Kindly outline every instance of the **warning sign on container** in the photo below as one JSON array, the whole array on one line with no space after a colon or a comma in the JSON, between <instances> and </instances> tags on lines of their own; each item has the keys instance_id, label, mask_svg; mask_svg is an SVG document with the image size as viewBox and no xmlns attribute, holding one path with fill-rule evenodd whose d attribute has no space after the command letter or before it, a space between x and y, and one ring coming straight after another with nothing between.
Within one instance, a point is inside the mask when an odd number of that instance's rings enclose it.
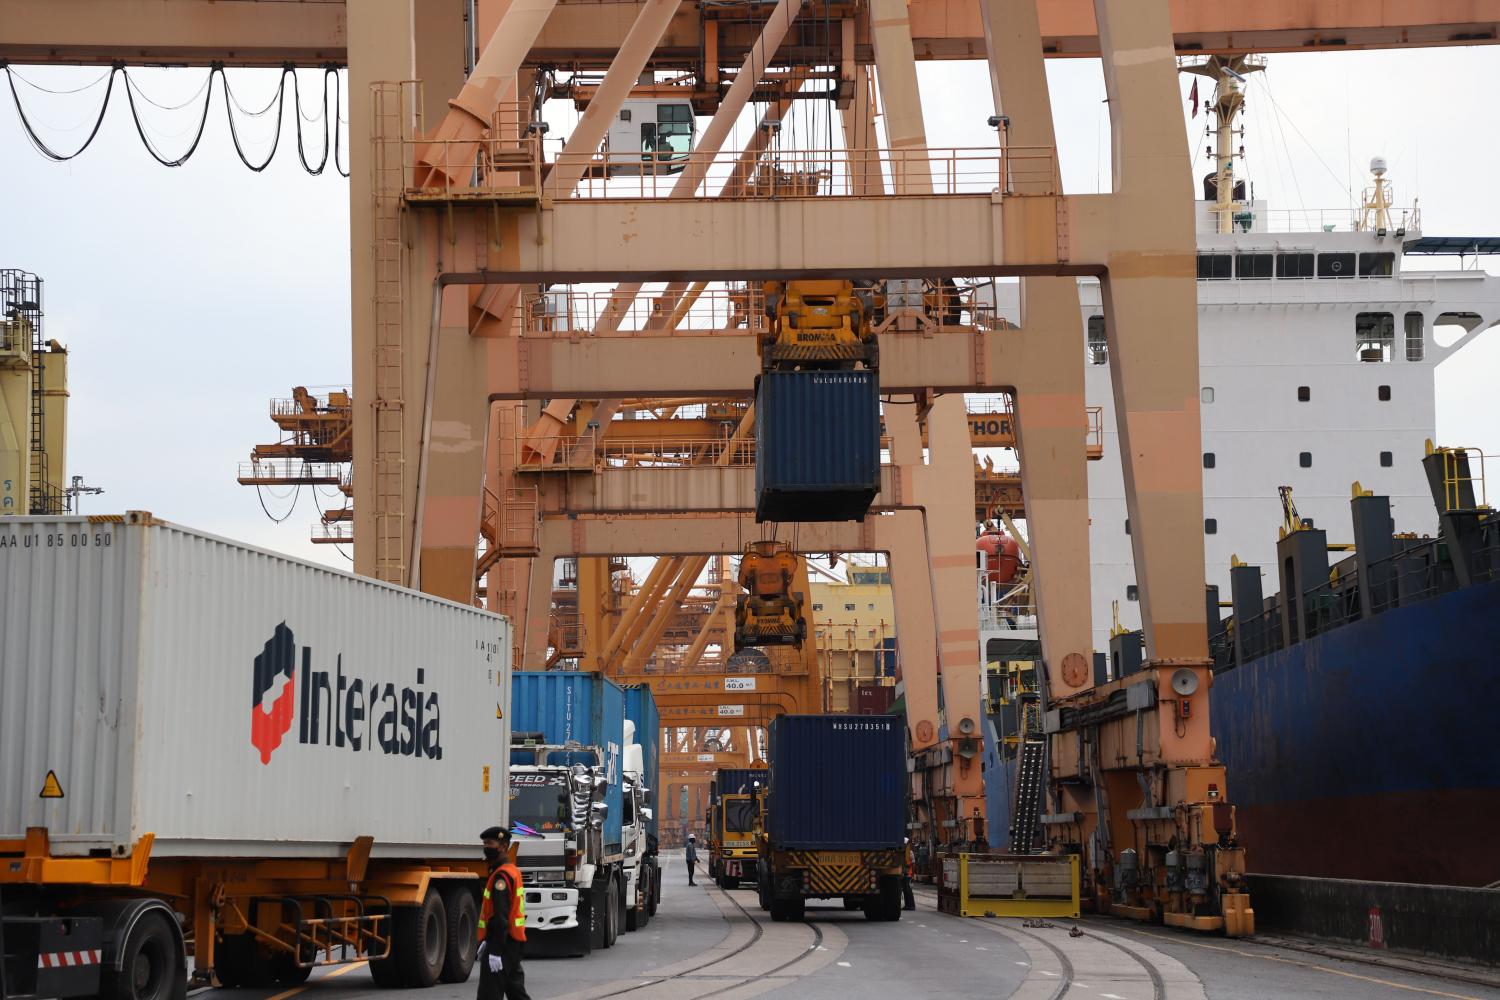
<instances>
[{"instance_id":1,"label":"warning sign on container","mask_svg":"<svg viewBox=\"0 0 1500 1000\"><path fill-rule=\"evenodd\" d=\"M64 791L54 771L49 769L39 796L44 799L60 799L65 797Z\"/></svg>"}]
</instances>

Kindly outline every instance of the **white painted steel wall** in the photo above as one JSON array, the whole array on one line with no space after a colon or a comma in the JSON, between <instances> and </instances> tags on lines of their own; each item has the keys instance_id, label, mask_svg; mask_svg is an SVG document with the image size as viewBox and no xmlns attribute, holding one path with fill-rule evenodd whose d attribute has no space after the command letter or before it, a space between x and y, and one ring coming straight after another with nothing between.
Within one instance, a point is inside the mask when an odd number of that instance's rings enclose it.
<instances>
[{"instance_id":1,"label":"white painted steel wall","mask_svg":"<svg viewBox=\"0 0 1500 1000\"><path fill-rule=\"evenodd\" d=\"M1328 531L1330 542L1352 541L1351 483L1390 497L1396 530L1435 534L1438 523L1420 462L1426 440L1436 436L1435 372L1462 344L1440 345L1434 338L1434 324L1443 313L1470 312L1481 317L1477 328L1463 343L1500 321L1500 278L1476 271L1429 271L1401 255L1399 241L1366 232L1200 234L1199 252L1394 252L1394 275L1346 279L1204 280L1197 281L1201 390L1212 389L1212 401L1201 403L1203 450L1214 454L1214 468L1203 470L1205 518L1215 520L1213 535L1204 524L1206 576L1228 601L1230 556L1262 567L1266 595L1279 591L1275 570L1277 529L1283 520L1277 486L1291 484L1300 514ZM1135 582L1109 364L1085 366L1086 403L1103 408L1103 459L1089 463L1091 579L1095 649L1108 649L1112 601L1118 601L1123 626L1139 628L1139 604L1127 595ZM1356 355L1355 318L1359 312L1389 312L1395 315L1395 344L1389 362L1361 362ZM994 299L999 314L1020 323L1018 283L1002 282L984 290L982 300ZM1422 360L1406 361L1404 315L1410 311L1424 316ZM1103 312L1099 282L1091 278L1079 280L1082 323ZM1381 452L1391 452L1392 466L1381 466ZM1300 386L1308 386L1310 399L1298 401ZM1310 453L1311 467L1300 466L1301 452ZM1381 385L1391 387L1389 400L1379 398Z\"/></svg>"},{"instance_id":2,"label":"white painted steel wall","mask_svg":"<svg viewBox=\"0 0 1500 1000\"><path fill-rule=\"evenodd\" d=\"M152 856L341 856L357 835L373 836L375 856L429 858L472 856L480 830L507 819L511 624L498 616L133 514L123 519L0 517L0 838L18 836L28 827L48 827L55 854L82 854L100 849L123 856L143 833L156 834ZM39 798L48 770L57 772L65 798Z\"/></svg>"}]
</instances>

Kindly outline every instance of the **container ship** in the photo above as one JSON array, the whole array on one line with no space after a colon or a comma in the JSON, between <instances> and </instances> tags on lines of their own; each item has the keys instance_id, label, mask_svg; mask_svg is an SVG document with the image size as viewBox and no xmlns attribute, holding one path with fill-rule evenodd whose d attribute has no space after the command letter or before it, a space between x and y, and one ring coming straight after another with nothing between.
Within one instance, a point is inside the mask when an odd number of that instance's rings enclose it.
<instances>
[{"instance_id":1,"label":"container ship","mask_svg":"<svg viewBox=\"0 0 1500 1000\"><path fill-rule=\"evenodd\" d=\"M1300 519L1290 496L1275 561L1265 574L1279 582L1279 593L1263 598L1261 568L1240 564L1231 568L1232 617L1209 621L1216 664L1210 714L1244 842L1253 846L1254 870L1259 873L1484 887L1500 882L1500 860L1493 852L1462 850L1467 835L1500 824L1500 776L1493 744L1493 706L1500 702L1500 676L1492 653L1500 644L1500 517L1484 503L1481 461L1472 449L1434 449L1422 461L1440 524L1436 538L1394 532L1390 498L1359 490L1350 500L1353 548ZM1343 557L1330 566L1330 551Z\"/></svg>"},{"instance_id":2,"label":"container ship","mask_svg":"<svg viewBox=\"0 0 1500 1000\"><path fill-rule=\"evenodd\" d=\"M1399 209L1385 160L1371 161L1371 184L1356 210L1274 210L1224 168L1240 157L1221 142L1221 170L1207 177L1197 206L1199 331L1206 580L1224 594L1256 564L1276 579L1284 486L1295 494L1300 528L1344 544L1359 534L1349 501L1350 483L1359 480L1385 502L1394 525L1412 537L1400 539L1403 572L1426 554L1436 576L1427 598L1260 650L1220 676L1212 690L1213 721L1253 872L1472 885L1500 879L1483 861L1423 847L1496 812L1493 752L1475 735L1488 729L1478 707L1495 705L1499 672L1484 667L1485 651L1496 648L1500 595L1492 581L1460 579L1445 567L1456 542L1445 536L1445 501L1430 483L1428 443L1436 438L1436 368L1500 321L1500 279L1472 266L1480 255L1500 253L1500 238L1425 236L1417 208ZM1118 676L1139 658L1139 614L1099 283L1079 279L1087 402L1103 409L1104 455L1090 464L1091 578L1097 680ZM1019 760L1027 741L1027 703L1038 696L1029 661L1040 656L1035 619L1024 592L996 581L1002 564L980 555L981 653L988 668L985 762L990 845L1013 847ZM1219 71L1211 111L1230 124L1242 105L1241 78L1260 67L1249 59ZM1311 810L1346 835L1314 849L1286 833ZM998 314L1014 318L1018 286L995 286ZM1423 261L1442 254L1460 255L1459 269L1424 268ZM1483 480L1476 463L1469 488Z\"/></svg>"}]
</instances>

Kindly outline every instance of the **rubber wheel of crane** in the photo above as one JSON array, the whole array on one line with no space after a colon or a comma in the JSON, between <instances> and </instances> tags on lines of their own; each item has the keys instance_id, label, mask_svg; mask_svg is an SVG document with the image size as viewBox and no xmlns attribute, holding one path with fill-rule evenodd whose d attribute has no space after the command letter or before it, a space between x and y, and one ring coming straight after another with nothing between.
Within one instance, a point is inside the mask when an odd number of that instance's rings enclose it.
<instances>
[{"instance_id":1,"label":"rubber wheel of crane","mask_svg":"<svg viewBox=\"0 0 1500 1000\"><path fill-rule=\"evenodd\" d=\"M447 942L447 920L441 897L434 888L430 888L421 904L415 907L403 907L396 910L393 947L403 987L411 988L428 988L436 983L442 970Z\"/></svg>"},{"instance_id":2,"label":"rubber wheel of crane","mask_svg":"<svg viewBox=\"0 0 1500 1000\"><path fill-rule=\"evenodd\" d=\"M445 953L439 979L445 983L454 984L468 982L475 962L479 908L470 885L465 883L442 887L440 894L446 914L446 932Z\"/></svg>"},{"instance_id":3,"label":"rubber wheel of crane","mask_svg":"<svg viewBox=\"0 0 1500 1000\"><path fill-rule=\"evenodd\" d=\"M148 913L140 918L132 928L121 952L120 970L102 976L100 1000L169 1000L174 994L181 967L181 951L171 927L160 913Z\"/></svg>"}]
</instances>

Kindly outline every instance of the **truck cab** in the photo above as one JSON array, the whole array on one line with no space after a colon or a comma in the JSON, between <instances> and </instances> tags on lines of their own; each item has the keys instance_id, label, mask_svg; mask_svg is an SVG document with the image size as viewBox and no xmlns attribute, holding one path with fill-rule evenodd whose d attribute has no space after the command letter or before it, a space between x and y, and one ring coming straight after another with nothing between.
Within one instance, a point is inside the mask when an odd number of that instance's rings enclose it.
<instances>
[{"instance_id":1,"label":"truck cab","mask_svg":"<svg viewBox=\"0 0 1500 1000\"><path fill-rule=\"evenodd\" d=\"M624 886L617 883L623 860L618 846L609 844L606 827L612 798L618 802L619 783L600 748L572 743L552 745L521 734L513 740L509 782L511 823L529 827L537 835L516 837L517 861L525 881L528 940L535 938L543 951L557 944L563 953L587 954L595 947L610 947L619 928L615 916Z\"/></svg>"},{"instance_id":2,"label":"truck cab","mask_svg":"<svg viewBox=\"0 0 1500 1000\"><path fill-rule=\"evenodd\" d=\"M659 883L655 851L651 843L650 827L653 814L642 745L637 741L634 721L627 719L625 723L625 742L622 799L622 845L626 908L625 930L633 931L645 926L654 912Z\"/></svg>"}]
</instances>

